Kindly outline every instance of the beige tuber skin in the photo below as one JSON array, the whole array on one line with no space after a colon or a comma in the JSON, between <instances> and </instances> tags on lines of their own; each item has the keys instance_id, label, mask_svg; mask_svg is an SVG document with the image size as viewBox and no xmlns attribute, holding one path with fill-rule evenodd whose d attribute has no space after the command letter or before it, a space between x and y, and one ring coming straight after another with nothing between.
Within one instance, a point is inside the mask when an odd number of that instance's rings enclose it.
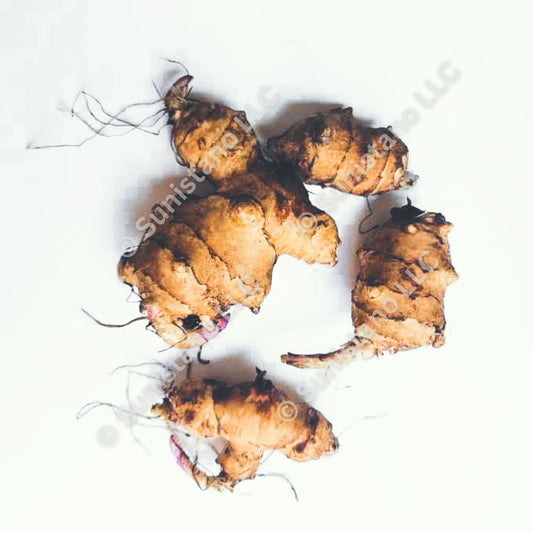
<instances>
[{"instance_id":1,"label":"beige tuber skin","mask_svg":"<svg viewBox=\"0 0 533 533\"><path fill-rule=\"evenodd\" d=\"M190 379L172 387L167 392L163 402L153 407L151 412L178 426L191 435L201 438L219 437L225 439L226 445L217 458L222 470L217 476L208 476L191 461L182 449L175 434L171 440L171 447L181 467L194 478L201 488L232 489L241 481L254 478L264 452L268 450L278 450L294 461L308 461L335 452L339 446L331 426L322 414L303 402L290 402L286 394L276 388L272 382L264 377L265 373L257 369L256 379L252 382L230 385L220 381L205 379Z\"/></svg>"},{"instance_id":2,"label":"beige tuber skin","mask_svg":"<svg viewBox=\"0 0 533 533\"><path fill-rule=\"evenodd\" d=\"M189 168L187 185L194 191L195 183L207 179L214 187L214 193L202 198L190 194L149 237L142 240L135 254L124 254L119 263L119 275L124 282L137 288L141 298L141 308L157 332L169 345L181 348L200 346L226 326L226 311L235 303L242 304L257 312L270 289L273 266L280 255L287 254L311 263L335 264L339 236L333 219L310 203L307 191L299 180L281 173L278 168L263 158L257 138L244 113L220 104L189 99L190 75L178 80L164 98L170 121L173 126L172 142L179 160ZM313 224L304 223L310 217Z\"/></svg>"},{"instance_id":3,"label":"beige tuber skin","mask_svg":"<svg viewBox=\"0 0 533 533\"><path fill-rule=\"evenodd\" d=\"M348 193L365 196L378 194L412 185L414 178L406 172L408 153L407 146L387 128L375 128L365 125L354 117L351 108L336 108L326 112L312 116L292 126L283 134L269 140L267 145L280 161L303 179L307 183L333 187Z\"/></svg>"},{"instance_id":4,"label":"beige tuber skin","mask_svg":"<svg viewBox=\"0 0 533 533\"><path fill-rule=\"evenodd\" d=\"M334 363L345 363L368 358L387 352L393 353L427 345L438 347L444 344L444 334L445 322L443 301L446 287L458 278L451 262L447 234L453 226L439 213L424 212L409 204L391 210L391 219L376 230L368 242L357 252L361 267L352 295L352 315L355 331L354 339L338 350L324 354L287 354L282 357L283 362L301 368L318 368Z\"/></svg>"}]
</instances>

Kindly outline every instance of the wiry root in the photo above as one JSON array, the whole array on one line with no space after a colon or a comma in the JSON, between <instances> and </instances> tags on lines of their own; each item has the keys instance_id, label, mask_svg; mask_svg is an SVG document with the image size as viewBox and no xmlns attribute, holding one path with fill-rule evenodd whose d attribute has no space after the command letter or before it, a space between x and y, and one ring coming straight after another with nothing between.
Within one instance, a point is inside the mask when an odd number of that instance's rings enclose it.
<instances>
[{"instance_id":1,"label":"wiry root","mask_svg":"<svg viewBox=\"0 0 533 533\"><path fill-rule=\"evenodd\" d=\"M132 319L125 323L121 324L113 324L105 323L92 316L89 312L82 308L82 312L90 318L97 324L104 327L113 328L120 328L125 327L135 322L142 320L148 320L148 318L144 316L137 317Z\"/></svg>"},{"instance_id":2,"label":"wiry root","mask_svg":"<svg viewBox=\"0 0 533 533\"><path fill-rule=\"evenodd\" d=\"M142 119L137 123L124 117L125 113L134 108L141 107L145 107L149 108L155 105L159 105L163 102L161 98L152 101L135 103L125 106L116 113L112 113L106 110L97 98L84 91L80 91L76 97L70 109L63 105L58 106L59 110L67 113L79 120L89 128L91 134L78 143L70 143L51 145L38 145L28 144L27 149L62 148L70 147L77 148L98 136L111 137L125 135L133 131L138 130L154 135L158 135L162 128L166 126L165 124L154 131L150 129L156 126L165 115L167 109L160 107L154 112ZM76 105L81 98L85 103L85 112L88 116L83 113L76 110ZM105 118L98 117L91 106L91 103L96 104ZM118 133L110 133L110 131L118 129Z\"/></svg>"}]
</instances>

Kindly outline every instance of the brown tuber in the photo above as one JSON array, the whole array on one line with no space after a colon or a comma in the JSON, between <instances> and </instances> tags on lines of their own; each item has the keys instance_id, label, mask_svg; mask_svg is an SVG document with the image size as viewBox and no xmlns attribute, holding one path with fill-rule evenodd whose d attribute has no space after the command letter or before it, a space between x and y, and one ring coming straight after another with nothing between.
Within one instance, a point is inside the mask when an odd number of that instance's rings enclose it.
<instances>
[{"instance_id":1,"label":"brown tuber","mask_svg":"<svg viewBox=\"0 0 533 533\"><path fill-rule=\"evenodd\" d=\"M180 427L188 434L200 438L222 437L227 444L216 458L222 469L217 476L209 476L193 463L183 450L176 435L171 439L171 446L180 466L193 477L201 488L232 489L241 481L254 478L264 452L268 450L278 450L294 461L308 461L335 452L339 444L333 434L331 424L316 410L302 402L290 402L286 394L276 388L272 382L264 377L265 372L257 370L256 380L231 386L223 382L209 379L189 379L169 389L162 403L154 406L151 412L162 417L169 423Z\"/></svg>"},{"instance_id":2,"label":"brown tuber","mask_svg":"<svg viewBox=\"0 0 533 533\"><path fill-rule=\"evenodd\" d=\"M337 108L310 117L294 125L283 134L268 141L268 148L273 151L280 161L299 175L306 183L334 187L344 192L359 195L373 195L405 187L412 184L413 179L406 171L408 150L405 144L387 128L374 128L364 125L353 116L351 108Z\"/></svg>"},{"instance_id":3,"label":"brown tuber","mask_svg":"<svg viewBox=\"0 0 533 533\"><path fill-rule=\"evenodd\" d=\"M391 209L391 219L376 230L368 242L357 253L360 264L360 271L352 295L352 316L355 329L355 338L339 350L325 354L288 354L281 357L284 362L297 367L319 367L334 363L343 363L375 356L387 352L395 352L427 345L440 346L444 343L445 318L443 301L446 287L458 278L452 265L446 236L452 227L441 214L424 212L409 204L402 207Z\"/></svg>"},{"instance_id":4,"label":"brown tuber","mask_svg":"<svg viewBox=\"0 0 533 533\"><path fill-rule=\"evenodd\" d=\"M175 83L165 97L165 103L173 129L172 142L179 160L187 166L191 193L179 207L166 214L166 220L142 241L134 254L124 254L119 265L119 276L128 284L137 288L141 297L141 308L160 336L170 345L183 348L201 345L226 326L225 312L235 303L242 304L257 312L270 289L272 270L278 256L287 254L311 263L335 264L338 241L337 230L333 219L310 203L307 191L300 181L282 174L262 157L257 138L244 113L219 104L194 100L188 97L191 77L186 75ZM207 178L216 190L207 197L193 196L197 183ZM312 226L300 222L312 218Z\"/></svg>"}]
</instances>

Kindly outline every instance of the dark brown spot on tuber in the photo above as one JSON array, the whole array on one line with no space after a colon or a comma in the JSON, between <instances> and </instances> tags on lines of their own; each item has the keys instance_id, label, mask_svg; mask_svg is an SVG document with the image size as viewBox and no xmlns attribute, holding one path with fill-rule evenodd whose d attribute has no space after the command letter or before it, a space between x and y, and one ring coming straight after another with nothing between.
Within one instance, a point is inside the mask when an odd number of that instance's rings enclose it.
<instances>
[{"instance_id":1,"label":"dark brown spot on tuber","mask_svg":"<svg viewBox=\"0 0 533 533\"><path fill-rule=\"evenodd\" d=\"M307 439L306 441L302 442L297 445L296 445L295 449L298 453L302 453L305 449L308 443Z\"/></svg>"},{"instance_id":2,"label":"dark brown spot on tuber","mask_svg":"<svg viewBox=\"0 0 533 533\"><path fill-rule=\"evenodd\" d=\"M191 314L193 315L189 315L183 319L182 324L183 328L187 330L195 330L200 328L201 326L201 321L199 316L195 314Z\"/></svg>"},{"instance_id":3,"label":"dark brown spot on tuber","mask_svg":"<svg viewBox=\"0 0 533 533\"><path fill-rule=\"evenodd\" d=\"M224 401L228 399L231 395L231 388L224 383L216 382L213 387L213 393L212 391L213 401L216 403Z\"/></svg>"},{"instance_id":4,"label":"dark brown spot on tuber","mask_svg":"<svg viewBox=\"0 0 533 533\"><path fill-rule=\"evenodd\" d=\"M319 417L318 413L314 409L310 409L309 412L309 417L307 423L308 427L312 429L313 430L315 430L318 425L319 421Z\"/></svg>"},{"instance_id":5,"label":"dark brown spot on tuber","mask_svg":"<svg viewBox=\"0 0 533 533\"><path fill-rule=\"evenodd\" d=\"M195 411L191 409L187 409L184 414L185 421L188 423L192 422L194 420L195 416Z\"/></svg>"}]
</instances>

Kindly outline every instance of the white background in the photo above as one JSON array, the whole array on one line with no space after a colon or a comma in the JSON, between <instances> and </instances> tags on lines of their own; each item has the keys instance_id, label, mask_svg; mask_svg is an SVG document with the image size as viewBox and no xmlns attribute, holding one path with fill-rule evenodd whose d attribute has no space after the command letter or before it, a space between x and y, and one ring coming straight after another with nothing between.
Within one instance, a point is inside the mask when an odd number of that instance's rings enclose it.
<instances>
[{"instance_id":1,"label":"white background","mask_svg":"<svg viewBox=\"0 0 533 533\"><path fill-rule=\"evenodd\" d=\"M0 273L1 422L0 527L2 531L136 532L181 530L308 531L337 528L369 532L531 531L532 462L531 319L531 12L527 2L405 2L302 1L102 2L1 0L0 94L2 235ZM118 139L95 139L80 149L26 150L25 145L80 141L87 132L81 124L55 109L58 102L70 103L79 89L89 90L111 109L155 97L151 79L164 86L177 74L160 56L182 60L195 77L195 90L239 109L257 109L252 118L262 136L282 131L290 123L330 104L352 105L356 114L383 126L396 122L409 107L419 112L419 121L401 136L410 148L410 170L421 176L416 188L382 199L380 204L403 203L408 193L418 207L443 213L456 225L449 237L453 259L460 278L446 293L447 341L442 349L426 348L349 366L322 385L323 373L284 367L277 358L283 352L331 350L351 337L349 302L358 224L365 211L364 199L316 189L314 201L336 217L343 242L336 268L311 266L284 256L275 268L273 287L259 315L236 309L228 329L203 351L214 362L201 372L235 381L251 377L256 363L288 390L300 387L341 433L339 454L316 462L296 464L274 454L261 471L287 474L299 493L300 503L295 504L289 487L280 478L270 477L243 484L235 494L201 493L173 462L165 430L137 427L137 434L149 453L135 442L126 424L104 408L75 421L76 410L91 399L124 403L126 373L109 374L117 365L175 358L176 352L157 353L165 345L139 323L122 330L99 328L80 312L82 305L105 321L120 322L136 316L136 305L124 302L129 290L117 280L116 266L123 237L135 237L134 220L163 195L165 175L181 173L168 146L168 128L158 138L137 132ZM420 106L413 93L428 95L427 81L439 84L438 67L447 60L462 74L430 110ZM136 376L130 386L136 409L147 408L158 392L152 381ZM260 107L256 98L264 85L277 95L274 105Z\"/></svg>"}]
</instances>

